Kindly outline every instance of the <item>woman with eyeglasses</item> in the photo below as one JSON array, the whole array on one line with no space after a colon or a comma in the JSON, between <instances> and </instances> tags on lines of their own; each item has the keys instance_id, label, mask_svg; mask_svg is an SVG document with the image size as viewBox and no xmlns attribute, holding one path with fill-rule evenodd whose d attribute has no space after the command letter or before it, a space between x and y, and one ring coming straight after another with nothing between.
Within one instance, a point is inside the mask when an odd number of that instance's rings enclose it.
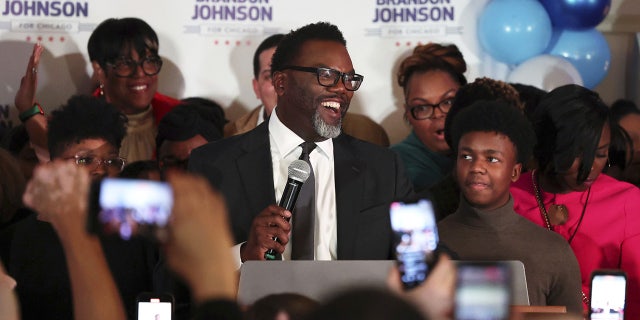
<instances>
[{"instance_id":1,"label":"woman with eyeglasses","mask_svg":"<svg viewBox=\"0 0 640 320\"><path fill-rule=\"evenodd\" d=\"M627 306L624 319L640 319L640 189L628 183L620 181L601 173L608 163L608 154L611 138L608 108L594 91L576 85L566 85L553 90L543 97L535 111L534 124L537 141L533 154L538 168L522 175L519 180L512 184L510 191L514 199L514 211L542 227L562 235L572 248L580 265L582 284L582 295L585 309L589 306L590 274L597 269L623 269L627 274Z\"/></svg>"},{"instance_id":2,"label":"woman with eyeglasses","mask_svg":"<svg viewBox=\"0 0 640 320\"><path fill-rule=\"evenodd\" d=\"M407 173L412 182L416 191L421 191L436 183L452 170L454 160L448 156L450 149L444 138L444 126L446 115L452 106L454 97L459 88L468 82L463 74L466 70L466 64L461 52L455 45L442 45L434 43L419 45L414 49L413 53L402 61L397 74L398 85L404 89L404 118L413 128L409 136L399 143L390 147L399 154L406 168Z\"/></svg>"},{"instance_id":3,"label":"woman with eyeglasses","mask_svg":"<svg viewBox=\"0 0 640 320\"><path fill-rule=\"evenodd\" d=\"M179 104L178 100L157 93L158 75L162 66L162 60L158 54L159 43L155 31L143 20L136 18L127 18L117 19L111 18L100 23L93 32L88 41L88 52L94 72L94 77L100 85L93 94L102 97L108 102L112 104L128 118L127 134L120 150L120 156L131 162L152 159L155 151L155 136L159 120L175 106ZM40 44L36 44L15 100L20 120L24 122L34 144L46 149L46 118L35 98L38 64L43 48ZM49 158L39 150L39 159Z\"/></svg>"}]
</instances>

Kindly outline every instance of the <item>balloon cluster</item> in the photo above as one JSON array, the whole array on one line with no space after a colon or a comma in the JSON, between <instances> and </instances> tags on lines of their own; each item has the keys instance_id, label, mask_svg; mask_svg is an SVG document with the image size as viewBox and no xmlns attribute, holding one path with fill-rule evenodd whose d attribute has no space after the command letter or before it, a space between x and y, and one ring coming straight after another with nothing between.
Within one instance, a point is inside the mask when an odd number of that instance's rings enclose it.
<instances>
[{"instance_id":1,"label":"balloon cluster","mask_svg":"<svg viewBox=\"0 0 640 320\"><path fill-rule=\"evenodd\" d=\"M609 47L603 35L594 28L607 16L612 0L491 0L484 9L479 18L477 31L480 43L485 51L498 61L508 64L513 67L506 81L529 84L548 90L567 83L579 84L589 88L595 87L604 77L608 71L611 56Z\"/></svg>"}]
</instances>

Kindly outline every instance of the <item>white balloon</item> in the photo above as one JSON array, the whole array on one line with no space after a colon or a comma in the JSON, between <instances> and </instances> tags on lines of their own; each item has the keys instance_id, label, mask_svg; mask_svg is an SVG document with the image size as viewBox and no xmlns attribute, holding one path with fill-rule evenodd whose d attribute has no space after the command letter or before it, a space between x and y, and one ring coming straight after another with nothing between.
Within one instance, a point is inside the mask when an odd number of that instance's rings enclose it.
<instances>
[{"instance_id":1,"label":"white balloon","mask_svg":"<svg viewBox=\"0 0 640 320\"><path fill-rule=\"evenodd\" d=\"M531 58L520 64L511 71L507 78L507 82L512 83L518 83L530 85L549 91L566 84L572 84L583 85L583 81L577 69L567 60L558 56L546 55L546 54Z\"/></svg>"}]
</instances>

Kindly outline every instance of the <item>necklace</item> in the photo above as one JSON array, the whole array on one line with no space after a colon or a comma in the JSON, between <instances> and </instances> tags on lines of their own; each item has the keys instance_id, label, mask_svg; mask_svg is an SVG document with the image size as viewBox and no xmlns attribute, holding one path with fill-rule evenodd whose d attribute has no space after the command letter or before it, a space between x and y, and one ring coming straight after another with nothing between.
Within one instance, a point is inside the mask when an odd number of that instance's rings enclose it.
<instances>
[{"instance_id":1,"label":"necklace","mask_svg":"<svg viewBox=\"0 0 640 320\"><path fill-rule=\"evenodd\" d=\"M541 192L537 184L536 170L532 170L532 183L536 200L543 218L545 225L548 230L553 231L553 228L547 211L542 200ZM591 187L589 187L581 215L574 231L568 239L568 243L570 244L574 238L583 220L590 195ZM583 304L590 305L590 300L582 290L581 292ZM562 210L568 219L568 211L564 205L556 206L559 207L557 210ZM561 223L562 225L565 221L566 223L566 219Z\"/></svg>"},{"instance_id":2,"label":"necklace","mask_svg":"<svg viewBox=\"0 0 640 320\"><path fill-rule=\"evenodd\" d=\"M545 225L548 230L553 230L553 225L557 225L564 224L568 218L568 211L565 205L559 205L551 204L550 210L553 214L553 222L551 218L550 220L549 214L543 202L542 196L539 188L536 181L537 181L536 170L532 170L532 183L535 195L536 200L540 210Z\"/></svg>"}]
</instances>

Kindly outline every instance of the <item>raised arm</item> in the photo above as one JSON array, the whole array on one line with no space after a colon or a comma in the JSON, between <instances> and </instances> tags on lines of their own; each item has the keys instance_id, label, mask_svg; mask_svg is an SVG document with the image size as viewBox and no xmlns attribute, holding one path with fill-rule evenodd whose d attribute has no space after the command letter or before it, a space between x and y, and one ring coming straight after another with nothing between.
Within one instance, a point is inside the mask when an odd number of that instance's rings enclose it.
<instances>
[{"instance_id":1,"label":"raised arm","mask_svg":"<svg viewBox=\"0 0 640 320\"><path fill-rule=\"evenodd\" d=\"M47 119L43 114L36 112L40 105L36 105L35 92L36 94L38 76L37 78L39 61L44 48L40 43L36 43L33 48L32 54L28 62L25 74L21 80L20 86L16 94L14 102L21 119L24 123L32 144L41 162L48 162L47 133Z\"/></svg>"},{"instance_id":2,"label":"raised arm","mask_svg":"<svg viewBox=\"0 0 640 320\"><path fill-rule=\"evenodd\" d=\"M189 284L194 298L198 303L213 299L221 299L234 300L237 290L237 274L229 249L232 245L231 235L226 208L222 195L214 191L204 179L189 175L175 173L169 174L168 179L173 188L175 200L171 218L167 232L167 239L163 242L169 266Z\"/></svg>"},{"instance_id":3,"label":"raised arm","mask_svg":"<svg viewBox=\"0 0 640 320\"><path fill-rule=\"evenodd\" d=\"M70 162L55 162L37 167L24 195L24 203L36 211L40 220L50 222L60 238L65 254L71 284L75 319L126 319L124 307L107 263L100 243L97 237L88 233L85 228L86 224L88 202L89 174L83 169Z\"/></svg>"}]
</instances>

